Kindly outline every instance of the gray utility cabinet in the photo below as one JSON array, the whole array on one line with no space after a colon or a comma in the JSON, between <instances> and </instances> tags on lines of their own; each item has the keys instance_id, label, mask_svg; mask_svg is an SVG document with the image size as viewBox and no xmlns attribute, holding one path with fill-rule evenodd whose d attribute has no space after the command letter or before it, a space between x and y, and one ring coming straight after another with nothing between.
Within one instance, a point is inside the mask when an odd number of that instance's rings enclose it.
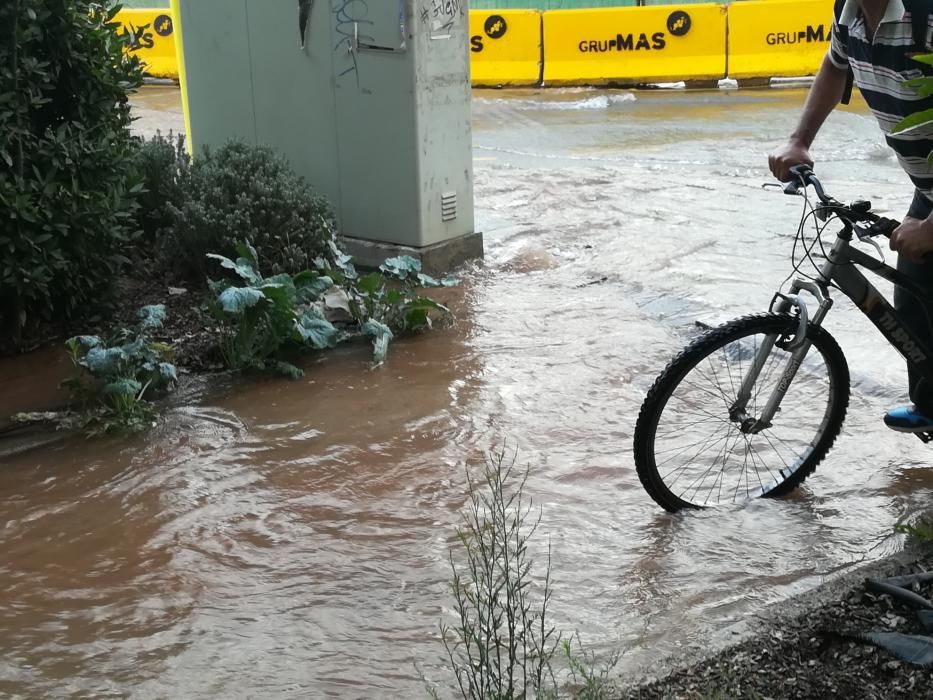
<instances>
[{"instance_id":1,"label":"gray utility cabinet","mask_svg":"<svg viewBox=\"0 0 933 700\"><path fill-rule=\"evenodd\" d=\"M419 249L461 239L475 242L473 209L467 4L461 0L325 0L182 0L177 4L183 47L184 76L191 144L195 154L205 146L217 147L232 138L273 147L285 154L294 169L335 204L344 236L387 244ZM308 16L303 37L300 30L301 15Z\"/></svg>"}]
</instances>

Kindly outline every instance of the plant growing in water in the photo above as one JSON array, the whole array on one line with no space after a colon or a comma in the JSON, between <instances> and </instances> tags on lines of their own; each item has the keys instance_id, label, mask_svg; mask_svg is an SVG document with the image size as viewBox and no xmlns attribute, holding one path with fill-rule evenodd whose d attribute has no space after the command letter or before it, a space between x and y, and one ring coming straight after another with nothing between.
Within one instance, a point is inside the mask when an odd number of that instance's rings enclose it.
<instances>
[{"instance_id":1,"label":"plant growing in water","mask_svg":"<svg viewBox=\"0 0 933 700\"><path fill-rule=\"evenodd\" d=\"M119 329L106 341L97 336L76 336L66 341L66 348L75 367L82 370L82 374L66 380L62 383L80 407L77 420L71 420L92 435L108 432L138 431L150 426L155 418L155 408L149 399L165 394L177 384L177 371L171 361L171 346L150 340L149 333L162 327L165 316L164 305L145 306L139 312L140 322L135 329Z\"/></svg>"},{"instance_id":2,"label":"plant growing in water","mask_svg":"<svg viewBox=\"0 0 933 700\"><path fill-rule=\"evenodd\" d=\"M249 243L236 243L236 249L239 256L235 261L220 255L208 254L237 277L239 285L230 280L210 281L208 286L217 297L211 308L214 315L221 323L220 349L225 364L232 369L271 369L295 378L303 374L301 370L277 356L289 345L322 349L336 346L339 335L338 330L324 318L319 301L324 293L334 285L331 278L316 271L305 271L295 275L283 273L266 278L260 273L256 251Z\"/></svg>"},{"instance_id":3,"label":"plant growing in water","mask_svg":"<svg viewBox=\"0 0 933 700\"><path fill-rule=\"evenodd\" d=\"M445 307L416 293L416 286L452 284L450 279L440 282L420 273L420 263L410 257L387 260L380 270L360 278L346 256L333 246L334 263L321 258L314 261L315 269L293 275L282 273L267 278L261 274L256 250L248 243L236 243L237 260L214 254L208 254L232 275L224 280L208 282L215 297L210 309L220 323L220 348L225 364L232 369L273 370L294 378L302 376L302 371L280 357L288 349L327 349L344 340L362 335L374 338L374 364L384 361L388 345L396 332L414 332L431 327L431 312L449 313ZM350 322L339 330L327 316L334 309L344 309Z\"/></svg>"},{"instance_id":4,"label":"plant growing in water","mask_svg":"<svg viewBox=\"0 0 933 700\"><path fill-rule=\"evenodd\" d=\"M550 571L551 557L550 546L543 574L535 572L535 563L529 552L529 543L536 533L541 517L525 494L528 472L515 472L515 458L508 462L504 451L487 457L479 482L468 475L468 503L456 533L462 556L460 562L452 549L449 556L452 575L451 587L457 621L454 625L441 622L441 635L460 695L466 700L516 700L533 697L544 698L572 697L581 700L603 700L612 696L609 674L620 656L616 652L601 664L594 653L584 650L577 634L565 639L548 618L552 594ZM428 693L437 699L439 692L426 681ZM554 671L560 658L566 669ZM558 675L567 681L562 687L558 682ZM576 639L579 652L575 651L572 640ZM540 584L536 595L534 579Z\"/></svg>"},{"instance_id":5,"label":"plant growing in water","mask_svg":"<svg viewBox=\"0 0 933 700\"><path fill-rule=\"evenodd\" d=\"M363 333L374 338L374 362L378 364L384 360L389 342L396 333L414 333L432 328L432 313L438 312L443 316L449 315L449 309L427 297L418 294L418 288L452 286L458 282L455 278L448 277L440 281L422 273L420 260L407 256L387 259L377 271L355 280L346 286L350 312L360 321Z\"/></svg>"},{"instance_id":6,"label":"plant growing in water","mask_svg":"<svg viewBox=\"0 0 933 700\"><path fill-rule=\"evenodd\" d=\"M895 526L895 532L906 536L918 542L933 542L933 516L925 515L912 523L905 523Z\"/></svg>"},{"instance_id":7,"label":"plant growing in water","mask_svg":"<svg viewBox=\"0 0 933 700\"><path fill-rule=\"evenodd\" d=\"M452 589L458 621L454 626L441 625L442 638L462 697L479 700L490 698L521 698L539 694L554 686L551 662L558 649L560 636L548 621L548 608L552 595L550 580L550 549L540 596L532 595L533 561L528 552L528 542L538 528L540 513L532 519L532 503L523 495L529 471L515 475L514 460L507 464L502 452L486 460L480 484L468 475L469 500L462 526L457 529L457 538L466 559L459 565L451 551Z\"/></svg>"}]
</instances>

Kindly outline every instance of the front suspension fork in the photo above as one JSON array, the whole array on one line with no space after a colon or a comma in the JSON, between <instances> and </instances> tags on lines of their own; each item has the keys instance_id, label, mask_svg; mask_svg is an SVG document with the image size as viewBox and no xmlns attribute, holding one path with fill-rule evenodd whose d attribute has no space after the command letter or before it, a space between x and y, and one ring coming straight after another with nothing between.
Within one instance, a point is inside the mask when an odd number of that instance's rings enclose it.
<instances>
[{"instance_id":1,"label":"front suspension fork","mask_svg":"<svg viewBox=\"0 0 933 700\"><path fill-rule=\"evenodd\" d=\"M730 419L739 424L743 432L755 434L770 427L783 399L812 344L809 338L809 327L819 327L833 304L826 287L810 281L796 279L788 294L777 293L773 299L770 308L773 313L787 313L795 309L798 321L798 329L794 336L783 341L783 348L791 352L780 377L768 400L757 417L748 415L748 404L751 399L753 389L775 345L782 338L782 334L773 334L766 336L739 388L736 401L730 409ZM818 308L811 321L805 302L799 296L799 291L808 291L818 300Z\"/></svg>"}]
</instances>

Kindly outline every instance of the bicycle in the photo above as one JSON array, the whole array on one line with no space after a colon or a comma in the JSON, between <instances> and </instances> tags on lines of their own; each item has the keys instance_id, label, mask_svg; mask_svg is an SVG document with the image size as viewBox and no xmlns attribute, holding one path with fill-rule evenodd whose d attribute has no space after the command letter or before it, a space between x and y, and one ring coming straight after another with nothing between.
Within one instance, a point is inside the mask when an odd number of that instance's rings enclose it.
<instances>
[{"instance_id":1,"label":"bicycle","mask_svg":"<svg viewBox=\"0 0 933 700\"><path fill-rule=\"evenodd\" d=\"M835 288L851 299L901 355L929 381L933 381L933 355L859 269L863 268L927 300L917 285L890 266L853 245L853 239L870 242L881 253L874 236L889 236L900 223L874 214L867 200L845 205L827 195L810 167L798 166L792 169L793 181L782 186L786 194L804 196L806 203L791 259L796 277L786 293L777 290L766 313L742 317L705 331L678 354L654 381L641 407L634 434L634 457L640 481L652 499L669 512L745 502L758 497L778 497L792 492L811 474L833 445L842 427L849 401L850 381L847 360L837 341L821 326L833 304L829 289ZM821 242L822 231L835 219L843 224L830 251ZM817 274L805 276L795 256L799 241ZM810 216L817 222L817 238L808 245L803 231ZM812 315L801 293L805 292L817 302ZM820 203L813 207L807 190L811 185ZM822 265L812 254L818 241L822 249ZM927 443L933 434L917 434Z\"/></svg>"}]
</instances>

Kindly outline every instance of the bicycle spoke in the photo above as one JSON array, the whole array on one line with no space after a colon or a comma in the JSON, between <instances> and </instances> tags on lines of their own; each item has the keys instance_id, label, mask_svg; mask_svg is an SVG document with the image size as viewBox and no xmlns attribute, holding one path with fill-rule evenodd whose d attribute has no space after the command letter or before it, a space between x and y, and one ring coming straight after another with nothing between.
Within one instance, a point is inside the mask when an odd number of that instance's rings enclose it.
<instances>
[{"instance_id":1,"label":"bicycle spoke","mask_svg":"<svg viewBox=\"0 0 933 700\"><path fill-rule=\"evenodd\" d=\"M725 407L728 412L731 408L731 403L728 397L723 390L721 382L711 360L708 356L707 361L712 371L715 378L716 388L721 396Z\"/></svg>"},{"instance_id":2,"label":"bicycle spoke","mask_svg":"<svg viewBox=\"0 0 933 700\"><path fill-rule=\"evenodd\" d=\"M719 456L715 461L711 463L706 472L692 482L682 494L684 494L698 482L702 483L719 461ZM724 471L729 452L728 443L729 438L733 430L735 430L734 426L730 426L729 432L727 435L723 446L722 457L723 466L722 469ZM700 490L698 486L694 493L694 496ZM734 440L733 445L734 447L735 442Z\"/></svg>"},{"instance_id":3,"label":"bicycle spoke","mask_svg":"<svg viewBox=\"0 0 933 700\"><path fill-rule=\"evenodd\" d=\"M686 446L681 449L677 454L670 457L663 462L657 464L658 468L662 467L697 445L702 445L698 451L686 462L686 466L689 466L692 461L696 459L699 454L706 449L706 446L709 442L714 440L716 436L721 430L721 428L713 434L713 435ZM675 447L665 452L669 452L679 448Z\"/></svg>"},{"instance_id":4,"label":"bicycle spoke","mask_svg":"<svg viewBox=\"0 0 933 700\"><path fill-rule=\"evenodd\" d=\"M761 457L754 445L751 439L747 439L748 448L750 449L753 465L755 468L756 474L763 494L765 491L765 486L761 479L761 473L758 467L759 462L767 472L770 479L776 483L780 482L775 478L773 473L766 463Z\"/></svg>"},{"instance_id":5,"label":"bicycle spoke","mask_svg":"<svg viewBox=\"0 0 933 700\"><path fill-rule=\"evenodd\" d=\"M690 459L686 460L684 464L679 469L675 469L662 478L666 483L668 478L674 474L679 472L682 474L683 471L692 466L696 459L701 453L721 441L728 439L728 432L723 436L716 439L715 435L711 436ZM679 476L672 482L672 484L679 480L680 476Z\"/></svg>"},{"instance_id":6,"label":"bicycle spoke","mask_svg":"<svg viewBox=\"0 0 933 700\"><path fill-rule=\"evenodd\" d=\"M791 469L780 453L776 448L770 438L766 433L766 431L763 431L759 434L767 441L771 448L778 457L782 462L787 470L790 471Z\"/></svg>"},{"instance_id":7,"label":"bicycle spoke","mask_svg":"<svg viewBox=\"0 0 933 700\"><path fill-rule=\"evenodd\" d=\"M727 411L731 408L725 395L722 391L716 392L710 390L696 385L691 382L686 385L701 393L704 393L716 399L721 399L724 401ZM706 375L701 374L704 378Z\"/></svg>"},{"instance_id":8,"label":"bicycle spoke","mask_svg":"<svg viewBox=\"0 0 933 700\"><path fill-rule=\"evenodd\" d=\"M709 420L704 418L685 425L682 425L676 429L662 435L661 434L655 435L655 441L657 442L673 435L680 434L691 427L695 427L708 421Z\"/></svg>"},{"instance_id":9,"label":"bicycle spoke","mask_svg":"<svg viewBox=\"0 0 933 700\"><path fill-rule=\"evenodd\" d=\"M698 407L693 407L691 411L683 411L684 415L697 416L705 416L721 422L729 422L728 416L721 416L702 409ZM681 397L678 401L684 401Z\"/></svg>"}]
</instances>

